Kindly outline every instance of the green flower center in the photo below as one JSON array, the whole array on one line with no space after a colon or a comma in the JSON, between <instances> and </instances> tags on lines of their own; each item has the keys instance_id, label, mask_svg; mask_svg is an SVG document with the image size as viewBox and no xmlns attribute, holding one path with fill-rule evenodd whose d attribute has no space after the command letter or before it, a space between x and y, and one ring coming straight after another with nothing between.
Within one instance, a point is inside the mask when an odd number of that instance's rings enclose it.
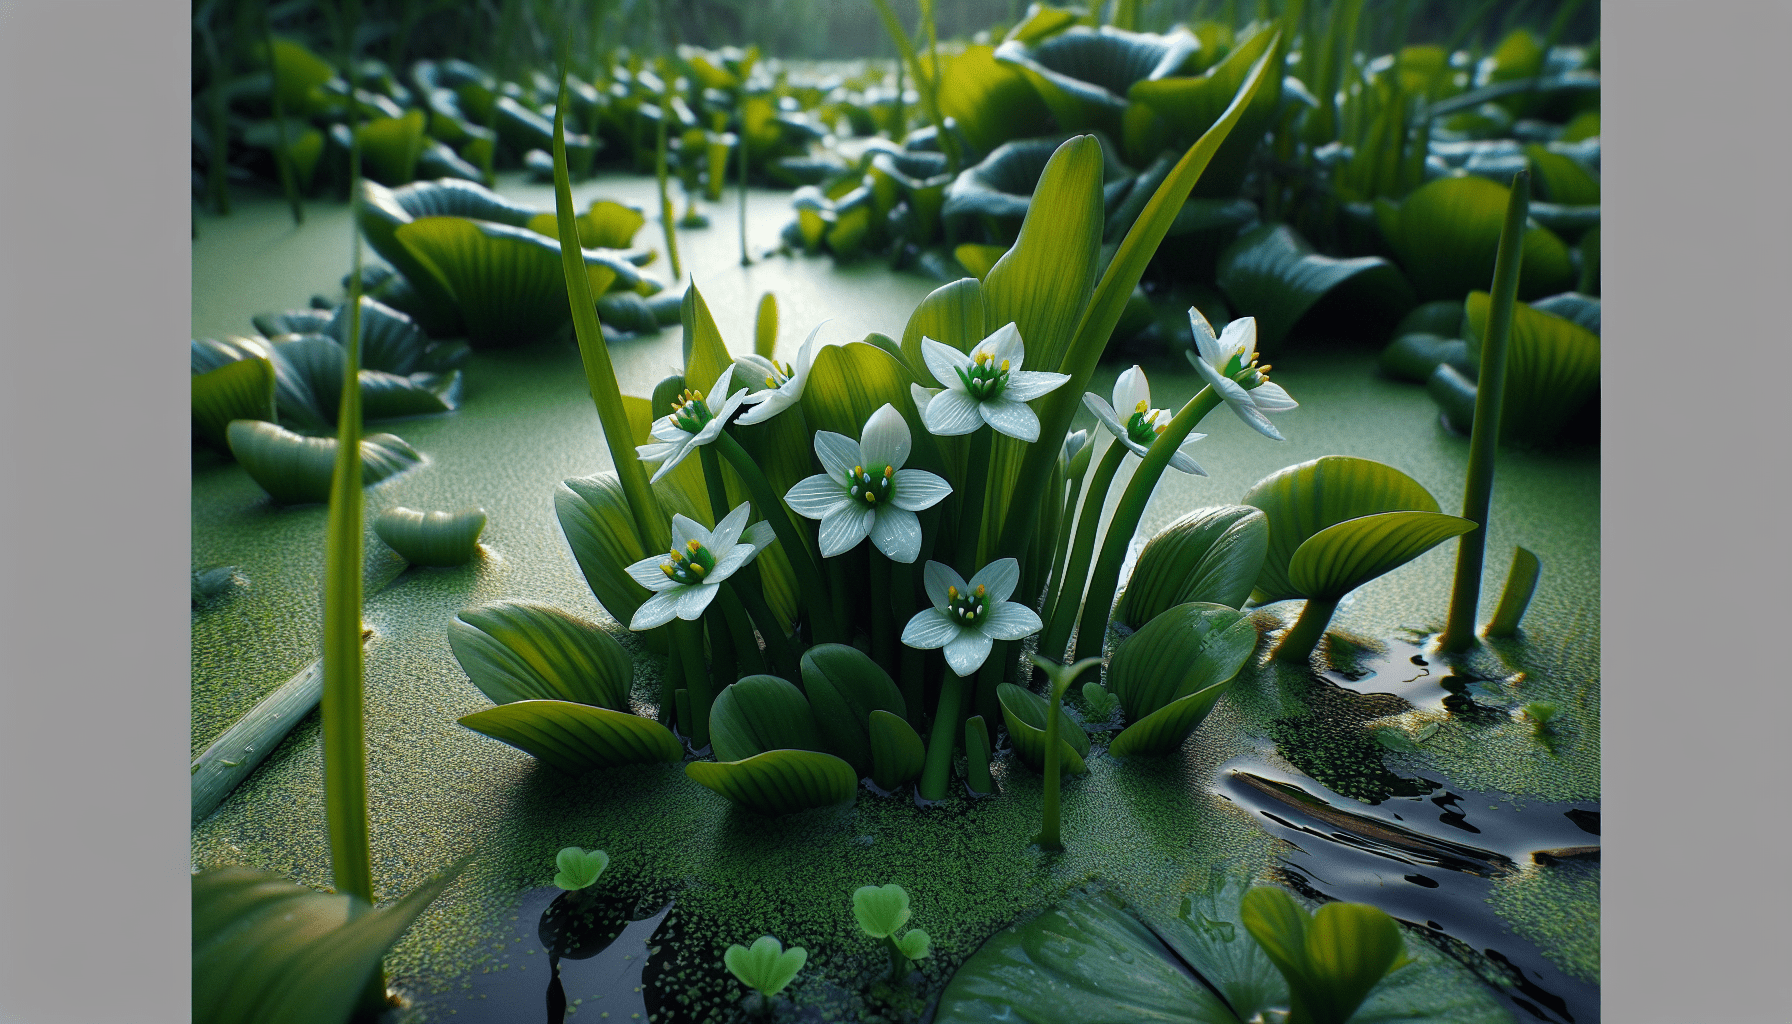
<instances>
[{"instance_id":1,"label":"green flower center","mask_svg":"<svg viewBox=\"0 0 1792 1024\"><path fill-rule=\"evenodd\" d=\"M980 402L992 399L998 395L1009 381L1009 361L1005 360L998 366L989 353L979 353L974 359L973 365L969 370L959 369L957 373L966 390L972 398Z\"/></svg>"},{"instance_id":2,"label":"green flower center","mask_svg":"<svg viewBox=\"0 0 1792 1024\"><path fill-rule=\"evenodd\" d=\"M704 400L701 392L688 389L672 403L671 418L675 425L688 433L696 434L715 417Z\"/></svg>"},{"instance_id":3,"label":"green flower center","mask_svg":"<svg viewBox=\"0 0 1792 1024\"><path fill-rule=\"evenodd\" d=\"M1126 423L1126 428L1129 438L1135 443L1148 447L1155 441L1157 436L1168 425L1156 423L1163 410L1150 410L1146 401L1142 400L1137 403L1135 410Z\"/></svg>"},{"instance_id":4,"label":"green flower center","mask_svg":"<svg viewBox=\"0 0 1792 1024\"><path fill-rule=\"evenodd\" d=\"M977 626L988 617L989 605L986 595L986 588L979 584L974 592L960 591L954 586L948 586L948 602L946 612L949 618L956 624L968 626Z\"/></svg>"},{"instance_id":5,"label":"green flower center","mask_svg":"<svg viewBox=\"0 0 1792 1024\"><path fill-rule=\"evenodd\" d=\"M851 497L867 507L875 508L888 502L893 489L894 468L886 465L866 467L856 465L849 477L849 490Z\"/></svg>"},{"instance_id":6,"label":"green flower center","mask_svg":"<svg viewBox=\"0 0 1792 1024\"><path fill-rule=\"evenodd\" d=\"M1273 367L1269 365L1258 366L1257 361L1257 354L1253 353L1249 363L1244 362L1243 352L1233 354L1222 371L1224 375L1232 379L1246 389L1254 389L1268 379L1267 374Z\"/></svg>"},{"instance_id":7,"label":"green flower center","mask_svg":"<svg viewBox=\"0 0 1792 1024\"><path fill-rule=\"evenodd\" d=\"M670 551L669 562L662 564L662 571L671 579L681 584L692 585L702 583L715 566L716 561L712 553L696 539L687 542L686 551L682 552L675 548Z\"/></svg>"},{"instance_id":8,"label":"green flower center","mask_svg":"<svg viewBox=\"0 0 1792 1024\"><path fill-rule=\"evenodd\" d=\"M794 369L789 363L781 364L772 360L773 373L764 378L765 384L768 388L775 389L790 381L794 376Z\"/></svg>"}]
</instances>

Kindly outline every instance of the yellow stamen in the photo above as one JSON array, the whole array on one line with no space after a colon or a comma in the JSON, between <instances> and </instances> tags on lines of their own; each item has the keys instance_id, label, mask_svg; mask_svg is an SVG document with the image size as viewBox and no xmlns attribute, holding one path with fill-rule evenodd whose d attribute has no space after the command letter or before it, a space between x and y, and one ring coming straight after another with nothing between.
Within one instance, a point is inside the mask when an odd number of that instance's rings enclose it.
<instances>
[{"instance_id":1,"label":"yellow stamen","mask_svg":"<svg viewBox=\"0 0 1792 1024\"><path fill-rule=\"evenodd\" d=\"M1135 405L1135 413L1140 414L1148 412L1149 408L1147 400L1142 399Z\"/></svg>"},{"instance_id":2,"label":"yellow stamen","mask_svg":"<svg viewBox=\"0 0 1792 1024\"><path fill-rule=\"evenodd\" d=\"M699 549L701 545L698 540L692 539L687 542L686 548L694 553Z\"/></svg>"},{"instance_id":3,"label":"yellow stamen","mask_svg":"<svg viewBox=\"0 0 1792 1024\"><path fill-rule=\"evenodd\" d=\"M955 586L948 586L948 595L949 599L956 599L958 593Z\"/></svg>"},{"instance_id":4,"label":"yellow stamen","mask_svg":"<svg viewBox=\"0 0 1792 1024\"><path fill-rule=\"evenodd\" d=\"M869 504L875 504L876 500L876 495L874 492L867 490L864 494L865 501Z\"/></svg>"},{"instance_id":5,"label":"yellow stamen","mask_svg":"<svg viewBox=\"0 0 1792 1024\"><path fill-rule=\"evenodd\" d=\"M884 472L885 479L889 479L893 478L894 468L887 465Z\"/></svg>"},{"instance_id":6,"label":"yellow stamen","mask_svg":"<svg viewBox=\"0 0 1792 1024\"><path fill-rule=\"evenodd\" d=\"M985 596L986 592L986 587L983 585L979 585L976 589L976 596L981 597Z\"/></svg>"},{"instance_id":7,"label":"yellow stamen","mask_svg":"<svg viewBox=\"0 0 1792 1024\"><path fill-rule=\"evenodd\" d=\"M1001 372L1007 372L1010 370L1010 360L1003 360L1001 366Z\"/></svg>"},{"instance_id":8,"label":"yellow stamen","mask_svg":"<svg viewBox=\"0 0 1792 1024\"><path fill-rule=\"evenodd\" d=\"M693 572L700 576L704 574L705 571L703 566L699 563L693 562L690 567Z\"/></svg>"},{"instance_id":9,"label":"yellow stamen","mask_svg":"<svg viewBox=\"0 0 1792 1024\"><path fill-rule=\"evenodd\" d=\"M675 578L675 571L672 565L668 564L661 564L662 571L670 578Z\"/></svg>"},{"instance_id":10,"label":"yellow stamen","mask_svg":"<svg viewBox=\"0 0 1792 1024\"><path fill-rule=\"evenodd\" d=\"M777 387L777 384L771 376L767 376L764 380L766 385L771 388Z\"/></svg>"}]
</instances>

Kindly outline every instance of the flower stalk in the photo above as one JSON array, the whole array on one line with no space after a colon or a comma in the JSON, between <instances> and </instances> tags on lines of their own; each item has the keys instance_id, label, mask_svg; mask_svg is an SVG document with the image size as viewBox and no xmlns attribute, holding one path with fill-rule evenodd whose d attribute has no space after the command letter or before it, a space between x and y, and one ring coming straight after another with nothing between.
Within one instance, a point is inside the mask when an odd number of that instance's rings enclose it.
<instances>
[{"instance_id":1,"label":"flower stalk","mask_svg":"<svg viewBox=\"0 0 1792 1024\"><path fill-rule=\"evenodd\" d=\"M1041 830L1034 842L1044 850L1059 851L1063 849L1060 832L1061 759L1059 734L1062 719L1061 708L1063 696L1070 686L1084 671L1101 663L1100 657L1087 658L1066 666L1032 654L1031 661L1046 673L1051 682L1051 686L1046 713L1046 749L1044 769L1044 786Z\"/></svg>"},{"instance_id":2,"label":"flower stalk","mask_svg":"<svg viewBox=\"0 0 1792 1024\"><path fill-rule=\"evenodd\" d=\"M1055 660L1064 655L1072 627L1082 605L1081 596L1086 583L1102 511L1111 483L1129 450L1118 442L1109 444L1091 479L1076 525L1073 546L1047 625L1038 646L1041 655Z\"/></svg>"},{"instance_id":3,"label":"flower stalk","mask_svg":"<svg viewBox=\"0 0 1792 1024\"><path fill-rule=\"evenodd\" d=\"M716 440L720 455L725 458L747 485L754 501L758 502L782 545L786 557L792 566L814 629L815 641L822 643L843 643L847 637L834 616L828 589L798 529L770 484L749 453L724 430Z\"/></svg>"},{"instance_id":4,"label":"flower stalk","mask_svg":"<svg viewBox=\"0 0 1792 1024\"><path fill-rule=\"evenodd\" d=\"M656 173L662 225L667 248L670 268L674 284L682 279L675 233L674 206L669 192L668 181L668 121L671 116L670 95L671 91L670 82L666 82L661 92L656 137Z\"/></svg>"}]
</instances>

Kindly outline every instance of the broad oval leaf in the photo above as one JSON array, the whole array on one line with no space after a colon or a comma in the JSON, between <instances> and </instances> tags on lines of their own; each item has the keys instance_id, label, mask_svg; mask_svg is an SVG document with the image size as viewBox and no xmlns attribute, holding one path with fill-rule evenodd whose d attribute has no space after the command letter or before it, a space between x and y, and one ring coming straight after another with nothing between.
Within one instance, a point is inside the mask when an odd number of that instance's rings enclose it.
<instances>
[{"instance_id":1,"label":"broad oval leaf","mask_svg":"<svg viewBox=\"0 0 1792 1024\"><path fill-rule=\"evenodd\" d=\"M1191 602L1164 611L1120 645L1109 664L1107 687L1120 698L1128 722L1139 722L1177 699L1229 681L1238 673L1255 649L1258 635L1248 615L1222 605Z\"/></svg>"},{"instance_id":2,"label":"broad oval leaf","mask_svg":"<svg viewBox=\"0 0 1792 1024\"><path fill-rule=\"evenodd\" d=\"M1410 510L1438 512L1437 502L1421 485L1395 468L1375 461L1344 456L1327 456L1276 471L1257 483L1239 501L1263 510L1269 518L1269 550L1252 596L1259 604L1303 595L1288 579L1288 567L1297 549L1310 537L1337 523L1381 512Z\"/></svg>"},{"instance_id":3,"label":"broad oval leaf","mask_svg":"<svg viewBox=\"0 0 1792 1024\"><path fill-rule=\"evenodd\" d=\"M814 355L809 377L800 404L809 428L831 431L856 439L871 416L886 403L904 411L909 405L909 385L915 379L900 361L875 345L853 342L843 346L828 345L820 348ZM910 423L911 432L918 430L918 424Z\"/></svg>"},{"instance_id":4,"label":"broad oval leaf","mask_svg":"<svg viewBox=\"0 0 1792 1024\"><path fill-rule=\"evenodd\" d=\"M619 643L604 630L554 607L531 602L502 601L459 612L449 622L449 641L455 657L476 686L497 705L531 699L561 700L624 711L633 677L633 661Z\"/></svg>"},{"instance_id":5,"label":"broad oval leaf","mask_svg":"<svg viewBox=\"0 0 1792 1024\"><path fill-rule=\"evenodd\" d=\"M722 762L741 761L767 751L778 750L821 751L822 744L809 703L802 691L788 681L772 675L751 675L723 688L715 698L710 711L710 729L715 757Z\"/></svg>"},{"instance_id":6,"label":"broad oval leaf","mask_svg":"<svg viewBox=\"0 0 1792 1024\"><path fill-rule=\"evenodd\" d=\"M805 689L824 749L851 763L861 777L872 775L874 746L868 720L877 712L892 713L899 717L907 715L906 703L898 687L883 668L858 649L842 644L819 644L802 654L800 669Z\"/></svg>"},{"instance_id":7,"label":"broad oval leaf","mask_svg":"<svg viewBox=\"0 0 1792 1024\"><path fill-rule=\"evenodd\" d=\"M768 815L780 815L854 801L858 787L858 778L848 763L827 753L804 749L774 749L738 761L724 762L693 761L686 765L686 773L692 779L743 807Z\"/></svg>"},{"instance_id":8,"label":"broad oval leaf","mask_svg":"<svg viewBox=\"0 0 1792 1024\"><path fill-rule=\"evenodd\" d=\"M1184 31L1166 35L1129 32L1106 25L1097 30L1079 25L1034 44L1010 39L995 50L994 59L1022 69L1063 130L1080 131L1097 128L1118 137L1129 91L1137 82L1159 80L1178 72L1186 60L1200 48L1197 39Z\"/></svg>"},{"instance_id":9,"label":"broad oval leaf","mask_svg":"<svg viewBox=\"0 0 1792 1024\"><path fill-rule=\"evenodd\" d=\"M1589 401L1599 386L1600 337L1571 320L1515 302L1508 341L1505 394L1501 417L1502 441L1538 444L1553 440L1566 422ZM1491 300L1485 292L1472 292L1465 305L1466 332L1470 359L1478 365L1481 341L1485 335Z\"/></svg>"},{"instance_id":10,"label":"broad oval leaf","mask_svg":"<svg viewBox=\"0 0 1792 1024\"><path fill-rule=\"evenodd\" d=\"M648 556L635 532L634 519L619 481L613 472L565 480L554 496L555 514L581 571L597 602L619 623L627 623L651 595L627 573L627 566Z\"/></svg>"},{"instance_id":11,"label":"broad oval leaf","mask_svg":"<svg viewBox=\"0 0 1792 1024\"><path fill-rule=\"evenodd\" d=\"M385 953L436 896L458 876L461 866L450 868L389 906L371 910L348 895L316 892L273 873L244 866L228 866L192 875L192 1020L197 1024L339 1024L350 1019Z\"/></svg>"},{"instance_id":12,"label":"broad oval leaf","mask_svg":"<svg viewBox=\"0 0 1792 1024\"><path fill-rule=\"evenodd\" d=\"M1193 187L1193 196L1211 198L1234 198L1266 131L1280 106L1283 78L1279 53L1285 52L1291 40L1286 33L1278 39L1275 23L1268 23L1247 39L1239 42L1219 61L1198 77L1171 76L1135 82L1128 91L1128 98L1154 111L1167 125L1173 145L1190 144L1218 123L1244 85L1257 61L1268 54L1270 62L1264 73L1265 82L1250 99L1234 128L1218 147L1201 178Z\"/></svg>"},{"instance_id":13,"label":"broad oval leaf","mask_svg":"<svg viewBox=\"0 0 1792 1024\"><path fill-rule=\"evenodd\" d=\"M1370 515L1333 525L1310 538L1298 548L1289 566L1289 583L1305 597L1335 601L1363 584L1415 558L1445 540L1473 530L1477 524L1460 517L1426 511L1397 511Z\"/></svg>"},{"instance_id":14,"label":"broad oval leaf","mask_svg":"<svg viewBox=\"0 0 1792 1024\"><path fill-rule=\"evenodd\" d=\"M425 113L414 109L399 116L369 119L358 128L363 164L368 176L387 185L402 185L414 179L418 160L425 146Z\"/></svg>"},{"instance_id":15,"label":"broad oval leaf","mask_svg":"<svg viewBox=\"0 0 1792 1024\"><path fill-rule=\"evenodd\" d=\"M1189 738L1231 684L1230 679L1176 699L1123 730L1110 744L1109 753L1116 757L1139 756L1159 756L1174 752Z\"/></svg>"},{"instance_id":16,"label":"broad oval leaf","mask_svg":"<svg viewBox=\"0 0 1792 1024\"><path fill-rule=\"evenodd\" d=\"M874 782L883 790L892 791L902 785L919 777L924 766L925 747L918 733L899 715L877 708L870 713L868 721L869 744L872 757L873 768L870 774Z\"/></svg>"},{"instance_id":17,"label":"broad oval leaf","mask_svg":"<svg viewBox=\"0 0 1792 1024\"><path fill-rule=\"evenodd\" d=\"M1383 203L1376 208L1383 232L1421 298L1450 300L1490 285L1509 192L1508 187L1476 176L1438 178L1413 191L1398 207ZM1521 299L1563 291L1574 282L1573 266L1564 242L1548 229L1533 225L1525 232L1519 286Z\"/></svg>"},{"instance_id":18,"label":"broad oval leaf","mask_svg":"<svg viewBox=\"0 0 1792 1024\"><path fill-rule=\"evenodd\" d=\"M561 700L518 700L459 718L459 724L525 751L549 766L571 774L630 764L676 763L684 759L684 747L668 729L653 720L610 709Z\"/></svg>"},{"instance_id":19,"label":"broad oval leaf","mask_svg":"<svg viewBox=\"0 0 1792 1024\"><path fill-rule=\"evenodd\" d=\"M1272 352L1297 323L1328 295L1333 296L1323 307L1339 315L1348 330L1380 336L1417 302L1411 286L1395 266L1377 255L1343 259L1320 255L1294 229L1284 224L1258 226L1237 239L1219 258L1217 281L1240 316L1256 317L1259 351ZM1329 325L1320 328L1328 333L1339 333L1340 328Z\"/></svg>"},{"instance_id":20,"label":"broad oval leaf","mask_svg":"<svg viewBox=\"0 0 1792 1024\"><path fill-rule=\"evenodd\" d=\"M1317 910L1306 933L1306 960L1315 1002L1324 1002L1332 1018L1340 1024L1350 1019L1371 991L1402 957L1403 945L1400 927L1388 914L1377 908L1358 903L1328 903Z\"/></svg>"},{"instance_id":21,"label":"broad oval leaf","mask_svg":"<svg viewBox=\"0 0 1792 1024\"><path fill-rule=\"evenodd\" d=\"M1269 524L1261 510L1239 504L1193 510L1163 529L1146 543L1116 610L1115 618L1135 630L1175 605L1202 601L1237 608L1247 600L1260 572L1268 548Z\"/></svg>"},{"instance_id":22,"label":"broad oval leaf","mask_svg":"<svg viewBox=\"0 0 1792 1024\"><path fill-rule=\"evenodd\" d=\"M226 430L230 450L249 475L280 504L298 504L327 501L330 493L337 440L333 437L306 437L269 422L237 419ZM424 459L410 445L394 435L381 433L367 436L361 440L362 486L369 486L421 464Z\"/></svg>"},{"instance_id":23,"label":"broad oval leaf","mask_svg":"<svg viewBox=\"0 0 1792 1024\"><path fill-rule=\"evenodd\" d=\"M1442 336L1432 333L1409 333L1400 335L1383 350L1378 360L1378 366L1382 373L1390 377L1421 383L1427 381L1440 365L1447 364L1460 369L1468 368L1468 345L1462 339Z\"/></svg>"},{"instance_id":24,"label":"broad oval leaf","mask_svg":"<svg viewBox=\"0 0 1792 1024\"><path fill-rule=\"evenodd\" d=\"M195 437L224 452L230 452L226 432L229 423L236 420L275 421L275 368L267 358L251 357L230 362L208 372L194 375L191 381L192 423Z\"/></svg>"},{"instance_id":25,"label":"broad oval leaf","mask_svg":"<svg viewBox=\"0 0 1792 1024\"><path fill-rule=\"evenodd\" d=\"M487 517L483 508L469 508L454 512L437 511L425 512L400 506L385 510L376 517L373 524L376 535L413 565L436 567L461 565L471 560L476 552L478 538L486 525Z\"/></svg>"},{"instance_id":26,"label":"broad oval leaf","mask_svg":"<svg viewBox=\"0 0 1792 1024\"><path fill-rule=\"evenodd\" d=\"M996 690L1015 753L1034 770L1044 772L1046 749L1047 702L1042 697L1014 684L1001 682ZM1060 706L1059 745L1061 774L1078 775L1086 772L1084 757L1090 750L1088 736Z\"/></svg>"}]
</instances>

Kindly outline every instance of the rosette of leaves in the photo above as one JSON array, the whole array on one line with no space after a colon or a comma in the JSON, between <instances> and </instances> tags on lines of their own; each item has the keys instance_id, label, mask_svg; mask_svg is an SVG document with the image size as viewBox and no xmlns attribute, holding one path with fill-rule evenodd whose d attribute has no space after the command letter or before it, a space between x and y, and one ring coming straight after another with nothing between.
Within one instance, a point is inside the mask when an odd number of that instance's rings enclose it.
<instances>
[{"instance_id":1,"label":"rosette of leaves","mask_svg":"<svg viewBox=\"0 0 1792 1024\"><path fill-rule=\"evenodd\" d=\"M874 212L878 218L884 218L900 203L906 203L914 218L916 233L913 240L923 245L931 243L937 231L946 189L953 179L943 154L919 152L895 152L883 150L872 156L867 176L872 191Z\"/></svg>"},{"instance_id":2,"label":"rosette of leaves","mask_svg":"<svg viewBox=\"0 0 1792 1024\"><path fill-rule=\"evenodd\" d=\"M716 762L694 761L685 766L690 778L741 806L766 815L780 815L849 802L856 796L858 777L850 763L823 750L823 743L808 700L792 682L770 675L752 675L724 688L710 707L710 735Z\"/></svg>"},{"instance_id":3,"label":"rosette of leaves","mask_svg":"<svg viewBox=\"0 0 1792 1024\"><path fill-rule=\"evenodd\" d=\"M422 217L460 217L524 227L538 211L512 202L474 182L455 180L419 182L392 189L364 179L358 217L362 234L372 248L410 283L419 307L410 311L427 331L437 337L461 332L461 315L454 295L395 235L398 228Z\"/></svg>"},{"instance_id":4,"label":"rosette of leaves","mask_svg":"<svg viewBox=\"0 0 1792 1024\"><path fill-rule=\"evenodd\" d=\"M1475 176L1439 178L1419 187L1397 205L1383 198L1374 204L1380 230L1422 299L1458 299L1490 282L1509 194L1508 187ZM1574 283L1574 267L1564 241L1548 229L1532 223L1525 231L1519 285L1520 299L1560 292Z\"/></svg>"},{"instance_id":5,"label":"rosette of leaves","mask_svg":"<svg viewBox=\"0 0 1792 1024\"><path fill-rule=\"evenodd\" d=\"M1034 771L1044 772L1049 705L1045 698L1015 684L1002 683L997 686L997 696L1015 754ZM1087 734L1064 709L1060 707L1059 741L1061 773L1069 775L1080 775L1087 771L1084 760L1090 752L1090 744Z\"/></svg>"},{"instance_id":6,"label":"rosette of leaves","mask_svg":"<svg viewBox=\"0 0 1792 1024\"><path fill-rule=\"evenodd\" d=\"M977 164L962 171L946 190L941 216L949 221L971 218L981 221L992 238L1005 243L1013 238L1027 212L1046 165L1066 139L1065 135L1005 142ZM1099 135L1095 137L1101 144L1103 206L1111 211L1126 194L1133 181L1131 173L1116 157L1112 143Z\"/></svg>"},{"instance_id":7,"label":"rosette of leaves","mask_svg":"<svg viewBox=\"0 0 1792 1024\"><path fill-rule=\"evenodd\" d=\"M1285 53L1294 31L1283 29L1279 44L1276 40L1277 25L1269 22L1247 39L1238 41L1224 58L1198 75L1174 75L1140 80L1132 84L1127 93L1128 99L1142 105L1162 119L1168 143L1175 149L1188 145L1217 123L1245 82L1253 65L1276 44L1278 50ZM1231 198L1237 195L1251 160L1281 103L1282 77L1276 70L1281 64L1280 53L1272 54L1266 82L1257 92L1191 192L1199 198Z\"/></svg>"},{"instance_id":8,"label":"rosette of leaves","mask_svg":"<svg viewBox=\"0 0 1792 1024\"><path fill-rule=\"evenodd\" d=\"M1386 331L1416 304L1415 292L1397 267L1377 255L1343 259L1321 255L1289 225L1262 225L1243 234L1219 256L1217 280L1238 316L1256 316L1259 351L1271 352L1310 311L1314 323L1347 323L1367 337L1386 337Z\"/></svg>"},{"instance_id":9,"label":"rosette of leaves","mask_svg":"<svg viewBox=\"0 0 1792 1024\"><path fill-rule=\"evenodd\" d=\"M1565 425L1593 399L1599 389L1600 335L1572 319L1575 314L1597 326L1597 304L1556 297L1554 303L1514 304L1508 344L1505 389L1501 422L1501 441L1534 445L1555 441ZM1491 304L1487 292L1471 292L1465 304L1464 326L1469 362L1477 368ZM1472 423L1474 376L1462 374L1468 401L1468 422ZM1553 309L1569 315L1558 315L1545 309Z\"/></svg>"},{"instance_id":10,"label":"rosette of leaves","mask_svg":"<svg viewBox=\"0 0 1792 1024\"><path fill-rule=\"evenodd\" d=\"M327 501L330 493L337 441L335 437L311 437L298 434L274 423L256 420L234 420L225 429L230 451L251 477L279 504L300 504ZM379 433L366 436L360 441L363 486L370 486L422 463L422 456L402 439L390 434Z\"/></svg>"},{"instance_id":11,"label":"rosette of leaves","mask_svg":"<svg viewBox=\"0 0 1792 1024\"><path fill-rule=\"evenodd\" d=\"M1260 510L1242 504L1196 509L1170 524L1147 542L1115 611L1114 620L1136 630L1174 606L1197 600L1239 609L1246 602L1259 574L1268 548L1268 520Z\"/></svg>"},{"instance_id":12,"label":"rosette of leaves","mask_svg":"<svg viewBox=\"0 0 1792 1024\"><path fill-rule=\"evenodd\" d=\"M522 750L554 768L573 774L628 764L682 761L685 749L669 730L655 721L626 712L634 662L615 639L599 627L550 606L527 602L499 602L458 613L450 622L449 641L455 657L476 687L498 706L459 718L460 724Z\"/></svg>"},{"instance_id":13,"label":"rosette of leaves","mask_svg":"<svg viewBox=\"0 0 1792 1024\"><path fill-rule=\"evenodd\" d=\"M1095 129L1126 140L1128 152L1148 160L1157 147L1135 146L1130 129L1139 116L1129 114L1129 93L1136 83L1163 79L1179 73L1187 59L1199 49L1199 42L1185 30L1166 36L1132 32L1106 26L1099 29L1077 26L1032 44L1015 38L1004 42L994 51L994 59L1018 67L1033 85L1063 131L1079 132ZM1147 120L1153 116L1148 107L1140 111Z\"/></svg>"},{"instance_id":14,"label":"rosette of leaves","mask_svg":"<svg viewBox=\"0 0 1792 1024\"><path fill-rule=\"evenodd\" d=\"M1156 756L1173 752L1192 734L1254 652L1259 637L1248 615L1224 605L1191 601L1163 611L1119 646L1110 663L1106 683L1121 704L1130 725L1115 738L1108 751L1115 756Z\"/></svg>"}]
</instances>

